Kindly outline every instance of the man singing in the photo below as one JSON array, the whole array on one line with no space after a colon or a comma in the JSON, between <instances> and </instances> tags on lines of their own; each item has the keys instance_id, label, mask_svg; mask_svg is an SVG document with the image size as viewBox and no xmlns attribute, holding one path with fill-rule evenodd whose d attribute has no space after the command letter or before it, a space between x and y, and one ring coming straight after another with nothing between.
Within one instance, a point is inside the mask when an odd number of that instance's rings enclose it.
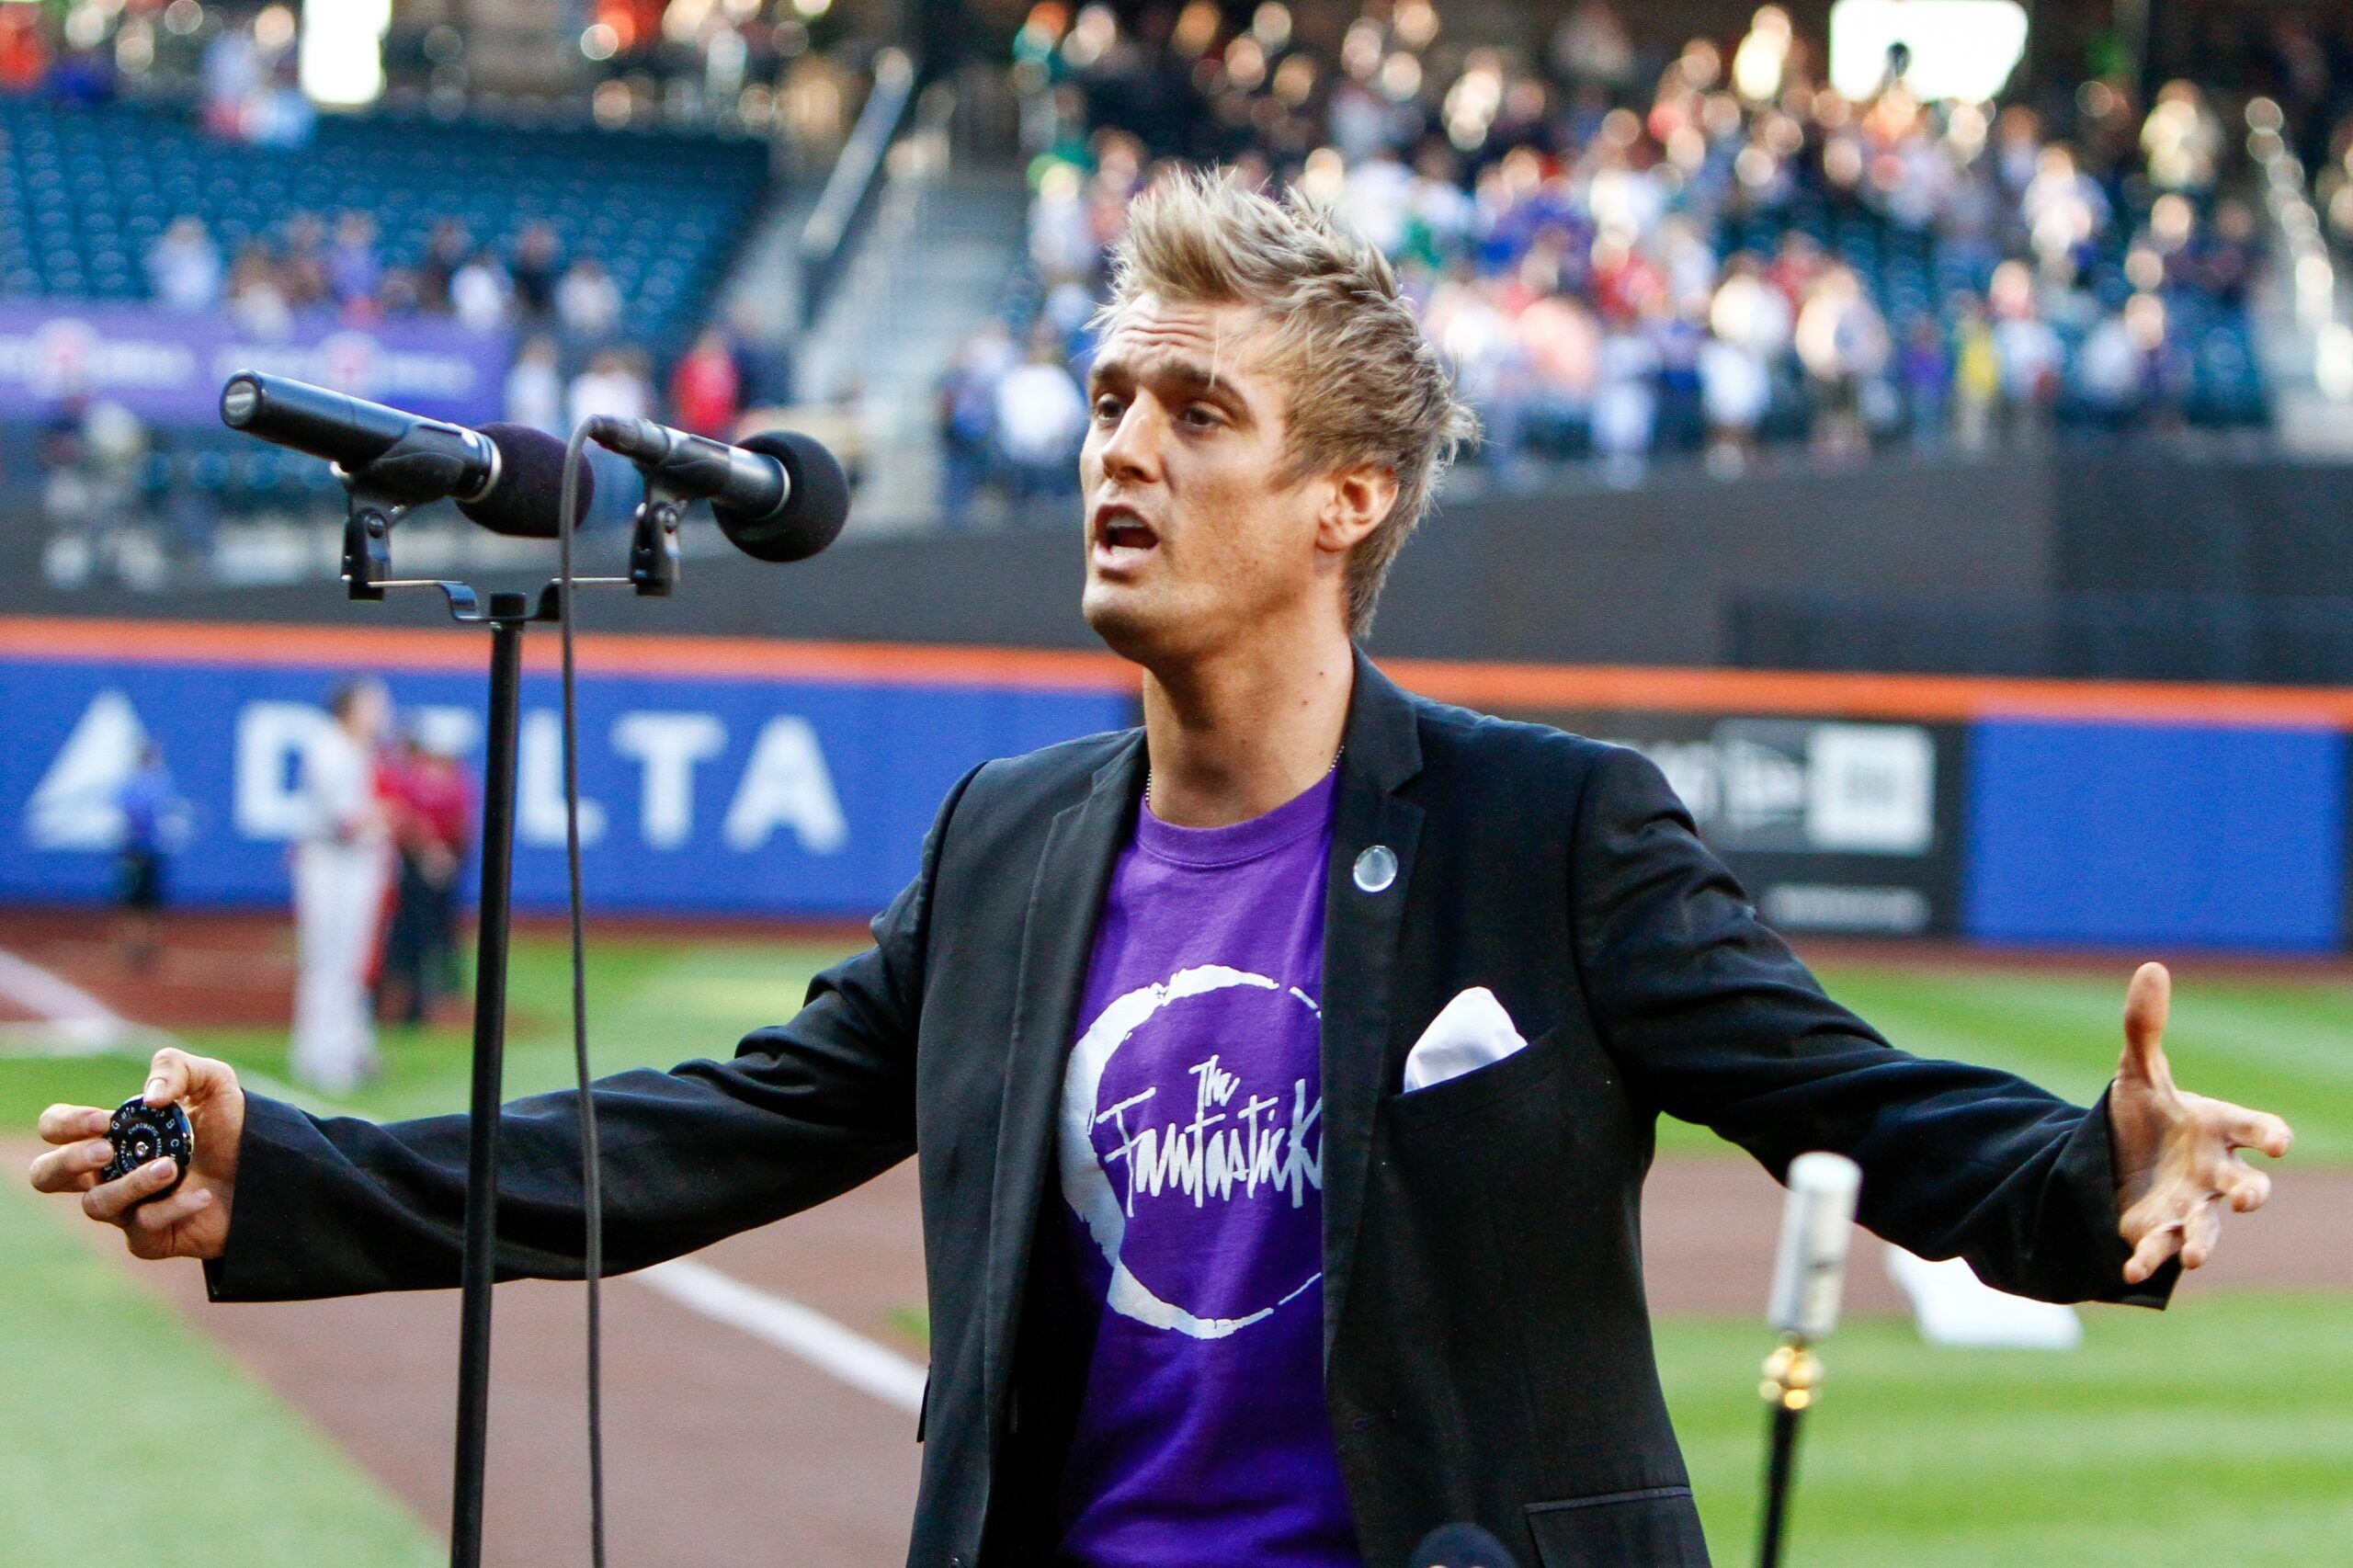
<instances>
[{"instance_id":1,"label":"man singing","mask_svg":"<svg viewBox=\"0 0 2353 1568\"><path fill-rule=\"evenodd\" d=\"M2132 977L2121 1068L2100 1105L2085 1111L2000 1072L1905 1056L1824 995L1704 847L1658 772L1636 753L1428 702L1397 689L1358 652L1385 574L1471 423L1382 257L1319 210L1190 176L1140 199L1118 258L1083 455L1088 623L1141 672L1143 726L978 767L942 803L915 881L874 923L875 947L820 976L797 1017L748 1035L733 1058L601 1081L608 1257L634 1269L816 1204L919 1153L933 1343L913 1564L1171 1568L1394 1566L1432 1526L1475 1520L1543 1565L1703 1564L1708 1557L1654 1369L1639 1261L1638 1201L1660 1112L1708 1125L1779 1175L1800 1151L1836 1149L1862 1165L1861 1220L1892 1241L2025 1295L2156 1304L2214 1249L2222 1210L2258 1207L2268 1184L2237 1152L2287 1150L2279 1119L2176 1090L2160 1045L2168 981L2155 965ZM186 1105L199 1133L192 1178L166 1198L162 1165L101 1186L103 1111L52 1108L31 1179L123 1229L137 1256L201 1257L216 1300L264 1300L453 1285L459 1271L465 1120L324 1121L241 1090L227 1065L164 1051L145 1094ZM553 1094L510 1106L502 1130L503 1272L575 1278L584 1239L572 1099ZM1411 1059L1426 1037L1478 1063L1449 1075Z\"/></svg>"}]
</instances>

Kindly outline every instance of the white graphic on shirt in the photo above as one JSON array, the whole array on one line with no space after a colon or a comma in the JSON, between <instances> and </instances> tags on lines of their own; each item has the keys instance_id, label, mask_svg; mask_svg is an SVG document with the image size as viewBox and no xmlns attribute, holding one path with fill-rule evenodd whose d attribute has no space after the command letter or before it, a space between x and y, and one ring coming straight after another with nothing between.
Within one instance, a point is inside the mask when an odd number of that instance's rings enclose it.
<instances>
[{"instance_id":1,"label":"white graphic on shirt","mask_svg":"<svg viewBox=\"0 0 2353 1568\"><path fill-rule=\"evenodd\" d=\"M1060 1165L1064 1195L1111 1267L1107 1305L1133 1321L1201 1339L1221 1339L1267 1317L1317 1282L1319 1270L1267 1306L1238 1318L1203 1318L1163 1299L1138 1279L1121 1258L1122 1244L1138 1199L1171 1198L1196 1208L1265 1196L1301 1207L1310 1187L1321 1192L1321 1097L1301 1078L1283 1095L1253 1094L1213 1053L1188 1070L1195 1087L1190 1108L1161 1108L1154 1087L1097 1110L1102 1078L1114 1052L1154 1015L1173 1003L1236 986L1279 992L1320 1014L1311 996L1266 977L1220 965L1202 965L1121 995L1109 1003L1074 1045L1066 1066L1060 1119ZM1112 1124L1118 1142L1099 1157L1092 1138L1098 1124Z\"/></svg>"}]
</instances>

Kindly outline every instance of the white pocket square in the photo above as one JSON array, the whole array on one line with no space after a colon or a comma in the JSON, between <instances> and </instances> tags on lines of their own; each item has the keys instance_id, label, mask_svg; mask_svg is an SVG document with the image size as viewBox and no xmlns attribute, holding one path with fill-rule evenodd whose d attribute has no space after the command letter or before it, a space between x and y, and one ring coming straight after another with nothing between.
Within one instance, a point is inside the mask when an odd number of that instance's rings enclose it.
<instances>
[{"instance_id":1,"label":"white pocket square","mask_svg":"<svg viewBox=\"0 0 2353 1568\"><path fill-rule=\"evenodd\" d=\"M1438 1085L1512 1055L1527 1045L1503 1006L1488 988L1475 987L1460 993L1435 1017L1410 1051L1404 1073L1403 1090L1409 1093Z\"/></svg>"}]
</instances>

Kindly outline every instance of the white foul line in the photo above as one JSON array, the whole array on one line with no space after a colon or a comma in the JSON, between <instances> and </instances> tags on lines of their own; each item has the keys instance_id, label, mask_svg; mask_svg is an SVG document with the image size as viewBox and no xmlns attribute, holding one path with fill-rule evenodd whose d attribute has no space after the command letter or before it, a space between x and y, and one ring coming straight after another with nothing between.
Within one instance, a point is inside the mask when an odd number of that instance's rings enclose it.
<instances>
[{"instance_id":1,"label":"white foul line","mask_svg":"<svg viewBox=\"0 0 2353 1568\"><path fill-rule=\"evenodd\" d=\"M6 1032L43 1054L96 1054L144 1042L156 1046L166 1042L165 1038L126 1022L96 996L47 970L0 949L0 996L43 1020L40 1025L13 1027Z\"/></svg>"},{"instance_id":2,"label":"white foul line","mask_svg":"<svg viewBox=\"0 0 2353 1568\"><path fill-rule=\"evenodd\" d=\"M697 1312L733 1327L798 1357L842 1382L913 1415L919 1411L924 1396L926 1369L892 1350L800 1303L757 1290L700 1262L680 1258L654 1266L631 1276Z\"/></svg>"},{"instance_id":3,"label":"white foul line","mask_svg":"<svg viewBox=\"0 0 2353 1568\"><path fill-rule=\"evenodd\" d=\"M186 1049L183 1040L165 1029L127 1020L97 997L57 974L5 949L0 949L0 995L43 1020L34 1025L0 1025L0 1048L17 1046L28 1054L50 1056L118 1053L137 1059L166 1045ZM241 1083L309 1110L339 1113L334 1100L304 1091L258 1071L244 1068L238 1074Z\"/></svg>"},{"instance_id":4,"label":"white foul line","mask_svg":"<svg viewBox=\"0 0 2353 1568\"><path fill-rule=\"evenodd\" d=\"M689 1309L795 1355L844 1383L911 1415L920 1411L926 1378L926 1369L806 1306L756 1289L697 1261L678 1258L639 1272L633 1277ZM99 1053L182 1043L169 1032L125 1020L95 996L47 970L0 949L0 995L43 1017L43 1053ZM249 1069L239 1076L267 1093L315 1109L315 1098ZM0 1025L0 1044L11 1030Z\"/></svg>"}]
</instances>

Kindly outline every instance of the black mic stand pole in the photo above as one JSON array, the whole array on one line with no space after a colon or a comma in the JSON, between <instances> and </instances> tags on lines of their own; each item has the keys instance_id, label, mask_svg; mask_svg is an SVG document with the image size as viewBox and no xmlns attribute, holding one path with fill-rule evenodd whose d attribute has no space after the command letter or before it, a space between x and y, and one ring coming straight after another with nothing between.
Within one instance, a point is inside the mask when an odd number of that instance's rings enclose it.
<instances>
[{"instance_id":1,"label":"black mic stand pole","mask_svg":"<svg viewBox=\"0 0 2353 1568\"><path fill-rule=\"evenodd\" d=\"M477 962L469 1119L469 1153L461 1268L461 1319L456 1450L450 1532L452 1568L472 1568L480 1562L484 1495L500 1108L502 1101L504 1033L511 922L510 909L522 637L531 608L523 594L493 593L483 617L492 629L481 885L478 908ZM467 619L453 597L452 617Z\"/></svg>"},{"instance_id":2,"label":"black mic stand pole","mask_svg":"<svg viewBox=\"0 0 2353 1568\"><path fill-rule=\"evenodd\" d=\"M497 1154L511 915L511 891L522 640L527 624L560 620L563 606L557 583L543 585L535 603L526 593L493 592L485 609L475 588L457 582L390 577L390 537L392 527L414 502L401 494L398 482L370 482L379 466L394 460L398 448L354 475L338 470L349 494L342 576L351 600L381 601L389 588L431 587L445 595L453 621L488 626L492 631L466 1190L461 1262L460 1344L450 1536L451 1568L479 1568L482 1556L497 1187ZM678 505L651 498L639 511L627 577L574 578L574 586L631 586L642 596L666 596L676 577Z\"/></svg>"},{"instance_id":3,"label":"black mic stand pole","mask_svg":"<svg viewBox=\"0 0 2353 1568\"><path fill-rule=\"evenodd\" d=\"M1779 1568L1787 1498L1793 1478L1800 1419L1814 1400L1822 1366L1803 1339L1792 1336L1770 1354L1764 1364L1760 1393L1769 1407L1769 1445L1765 1486L1765 1506L1758 1549L1758 1568Z\"/></svg>"}]
</instances>

